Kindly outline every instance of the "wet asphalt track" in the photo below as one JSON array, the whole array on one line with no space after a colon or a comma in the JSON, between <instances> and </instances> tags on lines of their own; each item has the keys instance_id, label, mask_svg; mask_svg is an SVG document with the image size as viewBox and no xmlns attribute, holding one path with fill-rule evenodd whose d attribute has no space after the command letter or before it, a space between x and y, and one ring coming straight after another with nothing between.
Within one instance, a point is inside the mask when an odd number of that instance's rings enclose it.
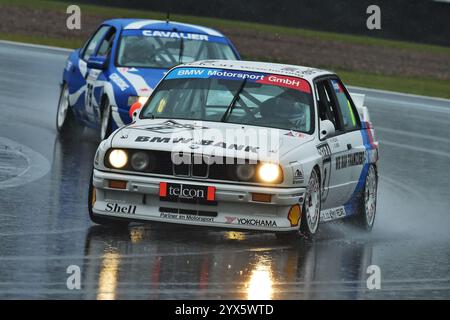
<instances>
[{"instance_id":1,"label":"wet asphalt track","mask_svg":"<svg viewBox=\"0 0 450 320\"><path fill-rule=\"evenodd\" d=\"M189 298L198 299L226 298L333 299L450 298L450 101L374 92L367 92L367 103L381 143L380 180L378 214L373 232L367 235L341 223L322 225L318 239L313 243L279 241L273 235L199 230L190 228L135 225L124 231L114 231L90 224L87 214L87 188L96 144L95 133L86 131L82 137L71 141L60 141L56 135L55 120L58 86L67 53L0 43L0 298L141 299ZM366 267L373 264L381 268L381 290L366 290ZM79 265L82 275L81 290L68 290L66 286L68 265Z\"/></svg>"}]
</instances>

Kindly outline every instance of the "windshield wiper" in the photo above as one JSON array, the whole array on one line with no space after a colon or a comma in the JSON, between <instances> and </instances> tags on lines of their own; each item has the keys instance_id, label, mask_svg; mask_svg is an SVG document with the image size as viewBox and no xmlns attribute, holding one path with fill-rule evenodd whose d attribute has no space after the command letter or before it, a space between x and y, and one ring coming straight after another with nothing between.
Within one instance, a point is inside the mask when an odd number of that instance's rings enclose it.
<instances>
[{"instance_id":1,"label":"windshield wiper","mask_svg":"<svg viewBox=\"0 0 450 320\"><path fill-rule=\"evenodd\" d=\"M234 96L230 104L227 108L224 114L221 119L221 122L225 122L225 121L232 112L235 106L235 105L239 98L241 93L242 92L248 78L244 78L238 90Z\"/></svg>"}]
</instances>

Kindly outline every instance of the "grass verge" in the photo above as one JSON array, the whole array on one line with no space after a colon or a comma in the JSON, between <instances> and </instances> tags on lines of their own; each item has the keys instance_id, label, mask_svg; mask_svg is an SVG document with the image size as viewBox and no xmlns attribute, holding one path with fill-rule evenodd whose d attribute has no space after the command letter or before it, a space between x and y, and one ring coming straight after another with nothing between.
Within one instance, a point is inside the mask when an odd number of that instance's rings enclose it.
<instances>
[{"instance_id":1,"label":"grass verge","mask_svg":"<svg viewBox=\"0 0 450 320\"><path fill-rule=\"evenodd\" d=\"M349 71L336 71L346 84L363 87L415 94L420 95L439 97L450 99L450 80L442 80L422 78L414 78L380 75Z\"/></svg>"},{"instance_id":2,"label":"grass verge","mask_svg":"<svg viewBox=\"0 0 450 320\"><path fill-rule=\"evenodd\" d=\"M412 49L422 51L450 54L450 48L447 47L384 39L370 38L365 36L361 36L320 31L255 23L231 20L185 15L171 14L171 20L188 23L199 24L215 28L249 29L267 33L291 35L325 40L329 40L359 44L405 49ZM100 16L107 18L114 17L144 18L153 19L165 19L165 13L112 7L105 7L96 5L82 4L80 6L83 12ZM67 6L74 3L67 1L31 0L0 0L0 5L8 5L50 10L61 10L65 12Z\"/></svg>"},{"instance_id":3,"label":"grass verge","mask_svg":"<svg viewBox=\"0 0 450 320\"><path fill-rule=\"evenodd\" d=\"M82 46L83 40L77 39L64 39L44 37L34 36L30 36L19 34L0 33L0 40L4 40L34 44L45 45L66 48L78 48Z\"/></svg>"}]
</instances>

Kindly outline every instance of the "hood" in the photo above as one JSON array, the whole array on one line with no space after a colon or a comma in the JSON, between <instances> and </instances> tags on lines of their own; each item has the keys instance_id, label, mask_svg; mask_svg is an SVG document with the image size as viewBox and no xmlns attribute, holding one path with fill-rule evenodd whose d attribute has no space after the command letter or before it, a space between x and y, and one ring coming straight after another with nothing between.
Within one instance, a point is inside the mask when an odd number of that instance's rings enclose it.
<instances>
[{"instance_id":1,"label":"hood","mask_svg":"<svg viewBox=\"0 0 450 320\"><path fill-rule=\"evenodd\" d=\"M145 119L121 128L111 136L111 146L115 148L125 148L179 152L197 153L217 157L225 157L275 162L279 162L283 155L292 150L313 139L313 136L293 131L279 129L218 122L160 119Z\"/></svg>"},{"instance_id":2,"label":"hood","mask_svg":"<svg viewBox=\"0 0 450 320\"><path fill-rule=\"evenodd\" d=\"M118 67L117 70L120 76L124 79L128 86L135 90L131 94L135 94L139 96L149 96L153 90L159 82L165 75L168 69L145 68L125 67Z\"/></svg>"}]
</instances>

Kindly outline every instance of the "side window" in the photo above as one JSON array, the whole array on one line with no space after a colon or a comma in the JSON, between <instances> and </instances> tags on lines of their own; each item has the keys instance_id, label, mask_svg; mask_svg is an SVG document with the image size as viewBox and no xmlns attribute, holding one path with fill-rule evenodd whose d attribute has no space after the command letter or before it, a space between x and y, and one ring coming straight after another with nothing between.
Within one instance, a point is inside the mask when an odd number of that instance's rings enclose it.
<instances>
[{"instance_id":1,"label":"side window","mask_svg":"<svg viewBox=\"0 0 450 320\"><path fill-rule=\"evenodd\" d=\"M342 82L337 79L331 79L331 82L336 98L342 117L344 128L347 132L348 131L354 130L359 128L358 116L354 107L343 86Z\"/></svg>"},{"instance_id":2,"label":"side window","mask_svg":"<svg viewBox=\"0 0 450 320\"><path fill-rule=\"evenodd\" d=\"M83 50L82 57L83 60L88 60L90 56L94 54L94 52L98 45L99 41L103 38L110 28L109 26L101 26L97 31L91 38Z\"/></svg>"},{"instance_id":3,"label":"side window","mask_svg":"<svg viewBox=\"0 0 450 320\"><path fill-rule=\"evenodd\" d=\"M111 51L113 45L114 39L116 32L115 28L111 28L108 32L106 36L101 43L99 49L97 53L97 56L101 56L108 57Z\"/></svg>"},{"instance_id":4,"label":"side window","mask_svg":"<svg viewBox=\"0 0 450 320\"><path fill-rule=\"evenodd\" d=\"M333 93L329 81L326 79L320 81L316 83L316 93L317 101L319 116L320 120L330 120L334 125L337 132L342 130L341 123L339 120L339 114L337 106L335 105L335 101L333 97Z\"/></svg>"}]
</instances>

